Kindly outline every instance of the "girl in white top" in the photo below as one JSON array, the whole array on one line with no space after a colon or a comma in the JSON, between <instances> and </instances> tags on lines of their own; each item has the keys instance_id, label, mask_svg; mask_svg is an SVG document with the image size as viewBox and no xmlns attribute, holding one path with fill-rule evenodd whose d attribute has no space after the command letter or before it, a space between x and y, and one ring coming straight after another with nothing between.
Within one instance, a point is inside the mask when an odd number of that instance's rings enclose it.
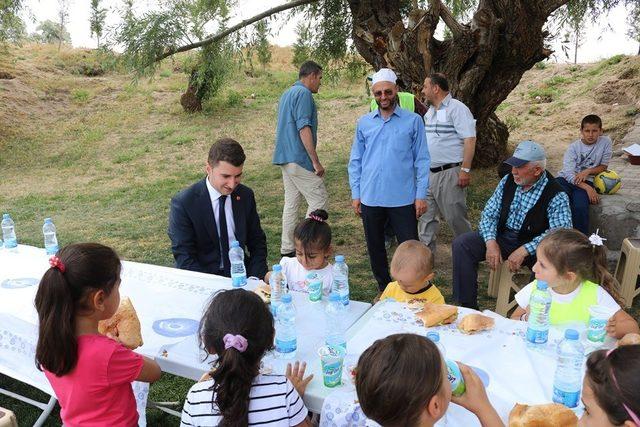
<instances>
[{"instance_id":1,"label":"girl in white top","mask_svg":"<svg viewBox=\"0 0 640 427\"><path fill-rule=\"evenodd\" d=\"M574 229L558 229L549 233L540 243L536 252L537 261L533 268L536 280L526 286L514 296L519 306L511 317L515 319L526 320L529 312L529 299L537 280L547 281L552 299L549 316L551 325L558 325L569 323L578 323L589 324L589 307L595 305L604 306L611 314L606 327L607 334L615 338L620 338L629 332L639 332L638 323L621 308L621 302L616 291L616 281L607 270L605 249L601 237L596 234L589 237Z\"/></svg>"},{"instance_id":2,"label":"girl in white top","mask_svg":"<svg viewBox=\"0 0 640 427\"><path fill-rule=\"evenodd\" d=\"M241 427L258 425L270 427L311 426L302 397L312 376L304 378L306 364L288 365L286 375L263 375L259 373L261 359L272 346L275 333L272 314L257 294L241 289L219 291L211 301L201 321L199 335L201 344L209 354L215 354L217 358L212 370L190 389L184 404L180 426L228 426Z\"/></svg>"},{"instance_id":3,"label":"girl in white top","mask_svg":"<svg viewBox=\"0 0 640 427\"><path fill-rule=\"evenodd\" d=\"M310 213L309 217L300 222L294 230L294 237L296 258L284 257L279 261L290 290L308 292L307 274L312 271L316 273L323 279L323 295L330 295L333 278L333 265L329 261L332 251L331 240L332 236L331 229L327 222L328 214L325 210L319 209ZM270 271L265 278L265 282L269 283Z\"/></svg>"}]
</instances>

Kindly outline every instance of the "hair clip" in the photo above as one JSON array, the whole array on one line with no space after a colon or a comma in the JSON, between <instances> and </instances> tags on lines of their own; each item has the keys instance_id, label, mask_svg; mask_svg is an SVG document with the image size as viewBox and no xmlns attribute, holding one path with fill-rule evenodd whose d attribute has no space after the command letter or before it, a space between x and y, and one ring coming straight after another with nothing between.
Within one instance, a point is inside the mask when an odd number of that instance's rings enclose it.
<instances>
[{"instance_id":1,"label":"hair clip","mask_svg":"<svg viewBox=\"0 0 640 427\"><path fill-rule=\"evenodd\" d=\"M64 273L66 269L65 264L61 261L59 257L54 255L49 259L49 263L51 267L57 269L62 273Z\"/></svg>"},{"instance_id":2,"label":"hair clip","mask_svg":"<svg viewBox=\"0 0 640 427\"><path fill-rule=\"evenodd\" d=\"M312 214L310 214L309 217L310 218L318 222L325 222L324 219L319 216Z\"/></svg>"},{"instance_id":3,"label":"hair clip","mask_svg":"<svg viewBox=\"0 0 640 427\"><path fill-rule=\"evenodd\" d=\"M241 353L247 349L248 345L248 341L241 335L226 334L223 338L224 345L226 350L232 347L239 351Z\"/></svg>"},{"instance_id":4,"label":"hair clip","mask_svg":"<svg viewBox=\"0 0 640 427\"><path fill-rule=\"evenodd\" d=\"M597 229L595 233L591 234L588 239L592 246L603 246L603 242L608 239L602 237L598 235L599 229Z\"/></svg>"}]
</instances>

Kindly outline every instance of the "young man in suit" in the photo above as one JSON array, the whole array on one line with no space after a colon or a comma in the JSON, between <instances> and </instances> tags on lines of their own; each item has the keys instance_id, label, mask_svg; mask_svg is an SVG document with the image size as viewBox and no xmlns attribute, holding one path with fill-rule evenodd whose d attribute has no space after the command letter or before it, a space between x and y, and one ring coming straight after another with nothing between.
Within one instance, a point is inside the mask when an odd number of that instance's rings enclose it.
<instances>
[{"instance_id":1,"label":"young man in suit","mask_svg":"<svg viewBox=\"0 0 640 427\"><path fill-rule=\"evenodd\" d=\"M263 278L267 271L266 258L267 254L266 237L261 227L253 191L240 183L246 157L240 144L233 139L225 138L217 141L210 148L206 167L207 177L179 193L171 199L168 233L172 243L172 251L178 268L230 277L230 264L228 254L231 243L236 239L245 252L245 264L248 276Z\"/></svg>"}]
</instances>

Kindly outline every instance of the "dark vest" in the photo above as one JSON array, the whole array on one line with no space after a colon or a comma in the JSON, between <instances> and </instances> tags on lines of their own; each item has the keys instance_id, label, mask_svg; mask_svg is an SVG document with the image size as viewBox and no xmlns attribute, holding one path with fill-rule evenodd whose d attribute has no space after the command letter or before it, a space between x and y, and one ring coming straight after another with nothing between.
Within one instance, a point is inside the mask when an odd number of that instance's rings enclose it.
<instances>
[{"instance_id":1,"label":"dark vest","mask_svg":"<svg viewBox=\"0 0 640 427\"><path fill-rule=\"evenodd\" d=\"M558 193L563 191L562 187L556 182L554 177L547 171L545 171L548 181L539 198L535 204L528 212L518 233L518 240L520 244L525 244L549 229L549 222L547 213L547 209L550 202ZM513 200L517 186L513 179L513 175L509 174L504 186L500 214L498 222L498 234L503 233L506 228L507 218L509 214L510 206Z\"/></svg>"}]
</instances>

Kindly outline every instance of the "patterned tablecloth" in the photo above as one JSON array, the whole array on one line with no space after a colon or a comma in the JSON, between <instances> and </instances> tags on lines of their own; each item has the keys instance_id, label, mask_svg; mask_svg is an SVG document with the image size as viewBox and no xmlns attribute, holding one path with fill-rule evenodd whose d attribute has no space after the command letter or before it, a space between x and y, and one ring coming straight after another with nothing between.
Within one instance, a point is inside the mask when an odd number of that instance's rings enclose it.
<instances>
[{"instance_id":1,"label":"patterned tablecloth","mask_svg":"<svg viewBox=\"0 0 640 427\"><path fill-rule=\"evenodd\" d=\"M197 379L209 369L211 358L199 350L196 335L203 310L213 294L220 289L232 289L230 278L134 262L123 261L122 280L120 289L121 297L129 296L140 318L144 345L135 351L157 360L163 371L188 378ZM33 303L39 280L49 267L48 258L42 249L21 245L15 253L0 249L0 372L54 395L44 375L35 368L34 359L37 336L37 315ZM315 355L316 349L321 345L324 332L324 302L316 303L309 302L306 294L291 292L298 311L299 359L310 361ZM350 326L369 309L370 304L352 301L344 322ZM148 385L134 383L140 411L143 416ZM322 404L322 396L305 393L305 404L319 412ZM266 367L276 372L283 372L287 364L270 356L265 359ZM246 289L254 288L257 281L251 280Z\"/></svg>"}]
</instances>

